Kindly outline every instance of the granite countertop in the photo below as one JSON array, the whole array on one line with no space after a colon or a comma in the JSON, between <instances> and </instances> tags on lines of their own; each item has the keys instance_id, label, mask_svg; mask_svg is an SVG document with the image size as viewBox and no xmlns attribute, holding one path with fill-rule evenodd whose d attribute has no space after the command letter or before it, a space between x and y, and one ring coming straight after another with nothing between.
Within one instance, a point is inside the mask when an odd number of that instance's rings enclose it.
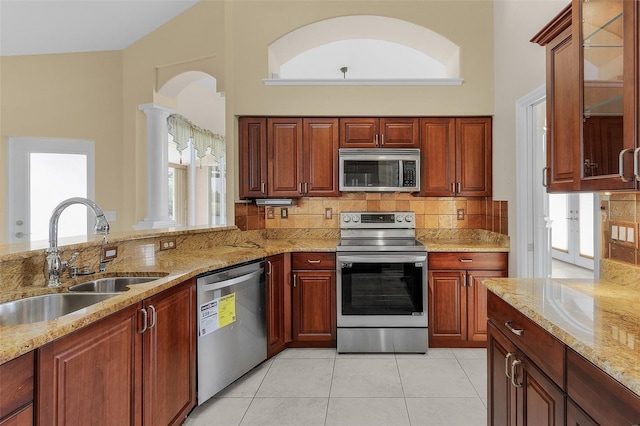
<instances>
[{"instance_id":1,"label":"granite countertop","mask_svg":"<svg viewBox=\"0 0 640 426\"><path fill-rule=\"evenodd\" d=\"M140 245L135 253L127 257L122 263L109 265L108 272L70 281L65 280L61 288L53 289L36 286L21 287L14 290L0 291L0 303L35 295L67 291L69 285L102 277L120 275L159 275L158 279L148 283L132 286L128 291L86 308L50 321L28 324L8 326L0 326L0 364L6 362L56 339L191 278L203 273L244 262L286 252L335 252L339 238L314 238L304 234L295 234L288 237L251 241L247 240L228 243L205 249L197 248L189 249L187 243L183 242L180 249L160 255L154 251L153 245ZM420 241L426 245L428 251L508 251L504 244L488 241L483 238L469 238L465 234L464 238L455 239L420 237ZM8 253L4 257L19 259L24 253Z\"/></svg>"},{"instance_id":2,"label":"granite countertop","mask_svg":"<svg viewBox=\"0 0 640 426\"><path fill-rule=\"evenodd\" d=\"M618 381L640 397L640 331L639 286L631 284L627 285L607 280L545 279L490 278L482 281L489 290L504 300L560 340Z\"/></svg>"}]
</instances>

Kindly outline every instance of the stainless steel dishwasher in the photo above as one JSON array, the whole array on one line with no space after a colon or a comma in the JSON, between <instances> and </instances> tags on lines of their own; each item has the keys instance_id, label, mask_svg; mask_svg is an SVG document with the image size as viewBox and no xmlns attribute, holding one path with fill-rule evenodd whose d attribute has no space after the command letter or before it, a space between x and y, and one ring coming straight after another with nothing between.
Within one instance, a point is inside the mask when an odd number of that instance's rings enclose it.
<instances>
[{"instance_id":1,"label":"stainless steel dishwasher","mask_svg":"<svg viewBox=\"0 0 640 426\"><path fill-rule=\"evenodd\" d=\"M197 352L198 378L197 392L198 405L202 404L214 395L267 358L265 299L265 286L264 261L261 260L218 270L201 275L197 279L198 327Z\"/></svg>"}]
</instances>

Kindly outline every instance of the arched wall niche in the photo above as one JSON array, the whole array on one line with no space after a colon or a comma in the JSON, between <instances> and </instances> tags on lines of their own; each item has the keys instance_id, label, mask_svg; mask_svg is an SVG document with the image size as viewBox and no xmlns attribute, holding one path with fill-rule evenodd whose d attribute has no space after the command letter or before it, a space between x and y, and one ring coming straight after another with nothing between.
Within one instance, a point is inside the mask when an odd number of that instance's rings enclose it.
<instances>
[{"instance_id":1,"label":"arched wall niche","mask_svg":"<svg viewBox=\"0 0 640 426\"><path fill-rule=\"evenodd\" d=\"M425 74L422 78L460 80L460 47L443 36L429 29L410 22L390 17L371 15L354 15L337 17L316 22L294 30L270 44L268 48L268 62L269 76L272 80L283 79L304 79L304 76L290 74L290 76L280 75L284 65L307 52L320 50L318 48L344 41L366 41L371 42L380 41L381 50L384 43L403 47L409 54L405 63L398 63L396 68L401 69L413 66L419 62L423 62L421 56L426 60L440 64L444 71L437 76ZM392 70L385 78L396 79L404 77L394 75ZM376 51L371 49L370 55L375 55ZM332 78L343 78L342 74ZM412 61L411 50L415 53ZM377 74L374 78L380 78Z\"/></svg>"}]
</instances>

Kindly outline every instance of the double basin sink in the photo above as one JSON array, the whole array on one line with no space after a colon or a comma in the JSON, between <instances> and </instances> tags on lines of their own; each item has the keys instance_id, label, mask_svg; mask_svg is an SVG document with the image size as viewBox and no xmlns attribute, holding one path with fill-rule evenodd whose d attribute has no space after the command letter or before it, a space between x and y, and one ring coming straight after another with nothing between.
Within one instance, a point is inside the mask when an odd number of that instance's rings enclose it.
<instances>
[{"instance_id":1,"label":"double basin sink","mask_svg":"<svg viewBox=\"0 0 640 426\"><path fill-rule=\"evenodd\" d=\"M157 280L162 276L144 277L112 277L102 278L71 286L68 293L59 293L34 296L4 303L0 303L0 326L8 325L27 324L51 320L82 309L94 304L101 302L127 290L129 285L141 284Z\"/></svg>"}]
</instances>

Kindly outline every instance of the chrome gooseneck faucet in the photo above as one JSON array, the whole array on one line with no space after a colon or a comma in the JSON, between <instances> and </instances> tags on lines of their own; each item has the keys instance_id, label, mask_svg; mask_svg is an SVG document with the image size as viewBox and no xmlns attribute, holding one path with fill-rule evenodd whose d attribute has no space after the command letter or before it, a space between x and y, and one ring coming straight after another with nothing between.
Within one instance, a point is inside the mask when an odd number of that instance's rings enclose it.
<instances>
[{"instance_id":1,"label":"chrome gooseneck faucet","mask_svg":"<svg viewBox=\"0 0 640 426\"><path fill-rule=\"evenodd\" d=\"M75 204L83 204L91 209L96 217L96 223L94 229L95 233L99 235L108 235L110 227L101 208L94 202L88 199L80 197L74 197L66 200L60 203L54 210L50 219L49 228L49 246L46 259L44 272L48 287L56 287L60 286L60 276L70 265L75 259L75 255L68 261L62 261L58 252L58 224L59 218L63 211L69 206Z\"/></svg>"}]
</instances>

